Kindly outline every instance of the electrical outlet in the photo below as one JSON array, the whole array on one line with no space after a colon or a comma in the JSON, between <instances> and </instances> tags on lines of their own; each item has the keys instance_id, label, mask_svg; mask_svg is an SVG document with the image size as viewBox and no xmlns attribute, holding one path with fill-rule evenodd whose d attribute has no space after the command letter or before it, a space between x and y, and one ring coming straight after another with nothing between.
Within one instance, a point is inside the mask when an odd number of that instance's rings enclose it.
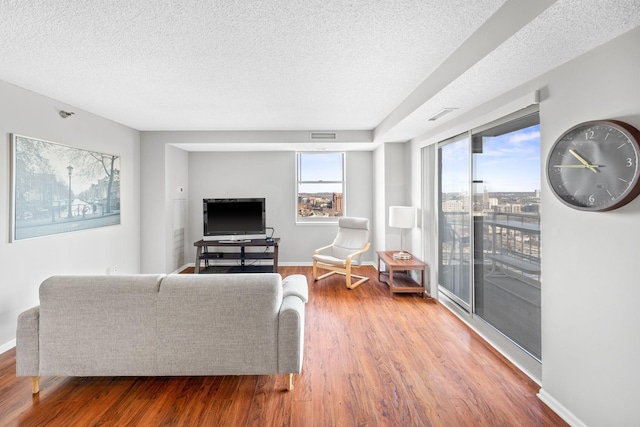
<instances>
[{"instance_id":1,"label":"electrical outlet","mask_svg":"<svg viewBox=\"0 0 640 427\"><path fill-rule=\"evenodd\" d=\"M113 264L112 270L112 274L117 274L118 272L118 266L116 263L114 266Z\"/></svg>"}]
</instances>

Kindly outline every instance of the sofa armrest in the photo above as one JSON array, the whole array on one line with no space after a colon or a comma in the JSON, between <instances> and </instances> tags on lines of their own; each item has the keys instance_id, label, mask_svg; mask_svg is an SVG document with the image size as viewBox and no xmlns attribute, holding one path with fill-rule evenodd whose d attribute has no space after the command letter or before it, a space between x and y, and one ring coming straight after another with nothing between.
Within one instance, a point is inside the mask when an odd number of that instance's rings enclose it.
<instances>
[{"instance_id":1,"label":"sofa armrest","mask_svg":"<svg viewBox=\"0 0 640 427\"><path fill-rule=\"evenodd\" d=\"M16 337L16 376L39 376L39 326L40 308L37 306L21 313L18 317Z\"/></svg>"},{"instance_id":2,"label":"sofa armrest","mask_svg":"<svg viewBox=\"0 0 640 427\"><path fill-rule=\"evenodd\" d=\"M304 342L304 323L305 307L304 303L299 297L290 295L284 298L279 313L278 336L278 373L300 373L302 366Z\"/></svg>"},{"instance_id":3,"label":"sofa armrest","mask_svg":"<svg viewBox=\"0 0 640 427\"><path fill-rule=\"evenodd\" d=\"M308 302L308 286L306 276L299 274L294 274L296 275L291 275L284 278L282 283L283 289L283 298L286 298L288 296L295 296L301 299L304 303Z\"/></svg>"}]
</instances>

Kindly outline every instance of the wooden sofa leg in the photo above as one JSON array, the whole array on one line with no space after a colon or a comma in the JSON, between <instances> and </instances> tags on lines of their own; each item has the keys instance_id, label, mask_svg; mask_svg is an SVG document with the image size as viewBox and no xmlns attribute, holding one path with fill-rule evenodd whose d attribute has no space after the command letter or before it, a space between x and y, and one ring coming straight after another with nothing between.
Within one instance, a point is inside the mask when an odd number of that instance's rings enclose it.
<instances>
[{"instance_id":1,"label":"wooden sofa leg","mask_svg":"<svg viewBox=\"0 0 640 427\"><path fill-rule=\"evenodd\" d=\"M293 385L293 375L291 372L289 375L288 373L287 386L287 390L289 391L293 390L294 386Z\"/></svg>"},{"instance_id":2,"label":"wooden sofa leg","mask_svg":"<svg viewBox=\"0 0 640 427\"><path fill-rule=\"evenodd\" d=\"M31 377L32 385L32 394L38 394L39 392L39 377L35 376L33 377Z\"/></svg>"}]
</instances>

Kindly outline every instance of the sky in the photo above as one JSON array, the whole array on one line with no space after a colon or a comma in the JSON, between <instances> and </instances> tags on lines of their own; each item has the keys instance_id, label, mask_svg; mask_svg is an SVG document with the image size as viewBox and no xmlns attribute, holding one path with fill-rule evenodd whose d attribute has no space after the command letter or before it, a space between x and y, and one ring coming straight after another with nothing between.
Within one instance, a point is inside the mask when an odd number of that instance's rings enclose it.
<instances>
[{"instance_id":1,"label":"sky","mask_svg":"<svg viewBox=\"0 0 640 427\"><path fill-rule=\"evenodd\" d=\"M36 150L41 158L47 162L41 168L46 168L47 173L51 172L56 175L56 180L62 183L69 183L69 165L73 168L71 171L71 183L72 191L77 194L88 189L100 179L107 175L100 170L99 174L93 173L83 173L82 162L79 158L90 151L52 142L21 136L16 136L15 144L24 144L23 147L32 146L36 146L30 150ZM119 169L119 158L115 166ZM17 147L15 151L19 151Z\"/></svg>"},{"instance_id":2,"label":"sky","mask_svg":"<svg viewBox=\"0 0 640 427\"><path fill-rule=\"evenodd\" d=\"M480 188L476 187L474 191L482 191L486 188L490 192L532 192L541 188L540 131L538 125L494 137L483 137L483 152L473 156L474 181L481 180ZM444 193L459 192L464 192L468 191L469 174L468 170L469 162L469 139L450 144L442 148L443 163L445 166L442 171L443 176L442 183Z\"/></svg>"},{"instance_id":3,"label":"sky","mask_svg":"<svg viewBox=\"0 0 640 427\"><path fill-rule=\"evenodd\" d=\"M329 181L343 181L343 164L342 159L343 153L339 152L331 152L329 153L299 153L300 158L299 179L302 181L316 181L320 180ZM342 184L300 184L299 189L299 193L334 192L342 192Z\"/></svg>"}]
</instances>

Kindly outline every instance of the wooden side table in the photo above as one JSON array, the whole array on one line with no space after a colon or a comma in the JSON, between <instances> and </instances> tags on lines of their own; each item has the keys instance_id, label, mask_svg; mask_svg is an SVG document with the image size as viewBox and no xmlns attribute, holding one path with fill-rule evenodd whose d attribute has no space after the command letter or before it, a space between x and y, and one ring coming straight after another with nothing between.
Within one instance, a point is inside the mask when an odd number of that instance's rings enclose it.
<instances>
[{"instance_id":1,"label":"wooden side table","mask_svg":"<svg viewBox=\"0 0 640 427\"><path fill-rule=\"evenodd\" d=\"M430 299L430 295L426 292L425 281L429 282L427 278L428 266L426 263L414 256L409 259L394 259L393 254L397 251L377 251L378 263L378 280L388 284L391 297L395 293L420 293L422 297L426 294ZM420 283L418 283L410 276L410 270L420 270ZM381 262L385 264L388 271L381 271Z\"/></svg>"}]
</instances>

